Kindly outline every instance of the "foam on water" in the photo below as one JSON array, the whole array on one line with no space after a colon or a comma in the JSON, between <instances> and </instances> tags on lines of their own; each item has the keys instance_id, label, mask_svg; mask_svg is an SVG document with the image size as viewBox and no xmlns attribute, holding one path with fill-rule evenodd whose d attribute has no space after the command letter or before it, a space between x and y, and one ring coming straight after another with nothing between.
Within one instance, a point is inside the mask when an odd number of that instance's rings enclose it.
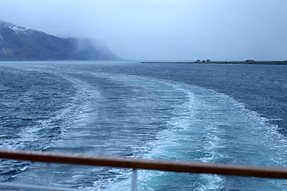
<instances>
[{"instance_id":1,"label":"foam on water","mask_svg":"<svg viewBox=\"0 0 287 191\"><path fill-rule=\"evenodd\" d=\"M21 143L39 142L39 131L61 126L57 139L45 140L40 138L42 142L41 149L69 152L82 152L86 154L105 154L144 158L227 163L280 166L287 166L287 139L279 133L277 126L269 124L269 120L275 120L261 117L258 113L247 109L245 105L224 94L204 88L168 80L163 80L150 77L99 72L95 71L79 71L70 69L54 72L56 66L39 66L35 64L34 68L29 65L29 70L52 73L72 83L77 91L72 100L62 109L56 112L54 116L48 119L38 121L38 125L28 127L19 133L21 140L10 140L5 147L14 146ZM73 167L55 166L54 184L64 183L68 186L79 183L79 187L86 190L130 190L131 179L131 171L123 169ZM140 170L138 179L139 190L194 190L201 191L223 190L225 178L221 176L211 175L172 173ZM268 180L232 177L230 181L231 189L238 190L284 190L287 186L286 181ZM37 175L41 174L40 169L41 165L34 164L29 167L29 172L21 173L16 177L16 181L34 181L40 179ZM21 169L26 170L25 164ZM126 115L122 117L121 112ZM0 90L4 88L0 86Z\"/></svg>"},{"instance_id":2,"label":"foam on water","mask_svg":"<svg viewBox=\"0 0 287 191\"><path fill-rule=\"evenodd\" d=\"M42 143L37 146L40 146L32 149L39 150L44 150L48 148L52 142L51 142L55 137L48 140L43 138L39 137L41 131L48 131L49 129L54 130L58 129L58 136L55 131L51 136L55 136L59 137L63 132L67 131L67 128L72 127L71 122L72 124L74 118L80 114L84 110L85 104L83 103L87 103L87 95L88 91L83 84L75 79L72 82L71 79L61 75L63 80L71 81L78 90L76 94L71 101L64 106L61 110L55 112L51 118L45 119L37 119L36 125L23 127L19 133L19 138L16 140L11 140L6 144L2 144L3 147L13 149L17 148L20 149L26 148L25 144L30 145L28 144L40 142ZM29 99L30 95L35 94L36 90L30 89L25 95L20 98L29 103ZM30 69L28 70L38 71L34 69ZM18 143L23 144L22 146ZM44 134L47 135L47 132Z\"/></svg>"},{"instance_id":3,"label":"foam on water","mask_svg":"<svg viewBox=\"0 0 287 191\"><path fill-rule=\"evenodd\" d=\"M35 123L35 125L27 126L23 126L18 133L17 139L11 139L1 143L1 147L8 149L25 149L29 148L35 150L48 150L68 152L70 147L75 147L75 140L72 144L66 143L60 144L62 139L67 139L67 136L70 137L74 127L78 127L75 122L79 123L81 121L86 124L88 117L84 116L91 114L89 106L91 97L96 100L98 94L94 90L90 89L88 85L81 81L62 74L56 74L53 72L56 78L60 78L64 81L70 82L77 91L71 100L67 102L63 108L53 113L53 117L42 119L38 119ZM29 182L42 182L41 177L36 175L42 174L41 169L43 169L43 164L37 165L24 162L18 163L17 161L14 166L24 165L25 166L17 171L21 172L25 171L29 165L29 172L12 175L15 181L28 183ZM30 94L34 94L37 92L32 88L20 98L28 102L29 100ZM42 68L33 68L28 67L27 71L48 72L52 72ZM22 73L27 69L24 66ZM66 151L60 150L66 147Z\"/></svg>"},{"instance_id":4,"label":"foam on water","mask_svg":"<svg viewBox=\"0 0 287 191\"><path fill-rule=\"evenodd\" d=\"M177 96L175 98L183 102L173 109L173 114L168 121L166 130L160 131L157 136L156 140L149 143L148 147L154 148L140 157L147 158L167 159L191 161L214 162L276 166L286 166L286 149L287 143L285 137L278 133L277 127L268 123L268 120L260 116L256 112L248 110L242 103L239 103L227 95L203 88L170 81L166 81L142 77L129 76L121 77L121 80L133 81L140 84L143 80L146 86L147 83L158 84L163 92L167 88ZM212 175L191 175L160 172L143 171L139 173L139 190L184 190L188 188L195 190L218 190L223 189L225 178L220 176ZM253 190L260 187L265 190L282 189L286 186L286 181L281 181L253 179L242 180L235 178L231 180L232 188L239 188L244 181L250 186L244 190ZM131 180L129 179L123 182L115 183L106 190L123 190L128 189ZM170 180L174 180L178 176L182 177L177 181L173 181L172 185L169 184Z\"/></svg>"}]
</instances>

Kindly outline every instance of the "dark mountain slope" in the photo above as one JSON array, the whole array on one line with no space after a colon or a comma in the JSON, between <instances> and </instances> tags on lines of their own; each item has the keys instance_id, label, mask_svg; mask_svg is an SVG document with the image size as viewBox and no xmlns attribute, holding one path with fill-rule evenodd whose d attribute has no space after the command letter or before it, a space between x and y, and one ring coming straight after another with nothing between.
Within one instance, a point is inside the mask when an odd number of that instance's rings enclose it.
<instances>
[{"instance_id":1,"label":"dark mountain slope","mask_svg":"<svg viewBox=\"0 0 287 191\"><path fill-rule=\"evenodd\" d=\"M28 29L24 27L18 26L5 22L0 22L0 60L115 60L119 59L118 57L108 50L106 46L100 43L94 43L88 39L66 38L61 38L44 33L39 31Z\"/></svg>"}]
</instances>

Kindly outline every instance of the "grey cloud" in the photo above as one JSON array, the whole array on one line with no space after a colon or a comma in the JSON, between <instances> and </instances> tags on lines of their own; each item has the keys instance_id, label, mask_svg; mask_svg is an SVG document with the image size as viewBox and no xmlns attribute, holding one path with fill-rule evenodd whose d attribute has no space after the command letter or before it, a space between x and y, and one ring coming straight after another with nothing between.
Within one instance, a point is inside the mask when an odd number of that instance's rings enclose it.
<instances>
[{"instance_id":1,"label":"grey cloud","mask_svg":"<svg viewBox=\"0 0 287 191\"><path fill-rule=\"evenodd\" d=\"M87 0L83 1L71 0L51 0L47 1L29 0L0 0L1 4L0 11L0 19L60 36L70 36L103 40L111 50L121 57L129 59L164 60L192 60L209 58L213 60L242 60L246 59L267 60L286 60L287 44L287 15L285 11L287 0L255 0L251 1L243 0L177 0L136 0Z\"/></svg>"}]
</instances>

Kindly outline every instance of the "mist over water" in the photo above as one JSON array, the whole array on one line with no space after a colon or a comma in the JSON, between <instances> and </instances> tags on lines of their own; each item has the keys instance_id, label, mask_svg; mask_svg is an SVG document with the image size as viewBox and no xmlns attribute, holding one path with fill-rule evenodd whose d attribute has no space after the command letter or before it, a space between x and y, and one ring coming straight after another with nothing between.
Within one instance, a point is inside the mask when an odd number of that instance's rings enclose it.
<instances>
[{"instance_id":1,"label":"mist over water","mask_svg":"<svg viewBox=\"0 0 287 191\"><path fill-rule=\"evenodd\" d=\"M0 19L6 21L29 28L42 31L49 34L61 37L71 37L88 38L102 41L108 46L110 50L123 59L138 60L185 60L194 61L198 59L225 60L243 61L248 59L261 60L286 60L286 49L287 17L285 8L287 4L286 0L279 0L275 2L271 0L255 0L251 1L245 0L238 1L222 0L217 1L203 0L139 0L135 1L127 0L87 0L83 2L75 0L52 0L48 1L20 0L1 0Z\"/></svg>"},{"instance_id":2,"label":"mist over water","mask_svg":"<svg viewBox=\"0 0 287 191\"><path fill-rule=\"evenodd\" d=\"M172 64L150 64L124 60L161 61L191 61L207 59L213 61L276 60L287 60L287 27L286 0L267 0L239 1L221 0L217 1L201 0L134 0L87 0L83 1L65 0L36 1L32 0L2 0L0 8L0 21L4 21L64 38L73 37L86 40L79 44L78 49L86 53L91 51L93 41L98 52L104 54L110 51L121 58L120 62L94 61L0 62L0 149L11 149L45 151L126 157L256 165L287 167L287 67L276 65ZM130 190L131 170L102 167L91 167L51 164L50 185L85 190L110 191ZM204 191L224 191L225 177L216 175L188 174L139 170L138 190L159 191L187 190ZM4 160L0 159L0 182L44 185L46 164L30 162ZM230 177L230 191L271 190L287 190L287 182L282 180ZM5 45L12 39L7 39L3 29L0 33L0 51L4 54L11 50ZM22 40L14 26L10 32L18 41L22 51ZM4 191L17 189L0 188ZM106 59L103 57L92 57L96 59Z\"/></svg>"},{"instance_id":3,"label":"mist over water","mask_svg":"<svg viewBox=\"0 0 287 191\"><path fill-rule=\"evenodd\" d=\"M0 88L1 110L0 109L1 148L39 150L85 154L177 160L276 166L286 166L286 116L284 112L287 108L285 96L287 92L285 75L287 68L283 66L251 65L224 65L146 64L122 62L17 62L1 63L0 70L1 75ZM89 167L62 165L51 165L52 170L51 183L57 186L80 188L87 190L128 190L130 185L130 170L101 167ZM225 180L222 176L139 171L139 190L223 190ZM44 164L8 161L1 161L1 181L42 184ZM285 190L287 181L232 177L230 181L231 189L238 190Z\"/></svg>"}]
</instances>

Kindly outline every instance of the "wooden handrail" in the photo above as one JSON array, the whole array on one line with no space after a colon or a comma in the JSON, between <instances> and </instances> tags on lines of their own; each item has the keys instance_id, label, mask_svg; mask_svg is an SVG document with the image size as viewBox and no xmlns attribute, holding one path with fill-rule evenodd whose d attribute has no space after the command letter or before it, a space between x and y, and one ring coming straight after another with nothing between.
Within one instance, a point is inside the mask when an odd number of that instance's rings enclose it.
<instances>
[{"instance_id":1,"label":"wooden handrail","mask_svg":"<svg viewBox=\"0 0 287 191\"><path fill-rule=\"evenodd\" d=\"M243 176L257 177L268 178L272 178L287 179L287 168L277 167L252 166L246 165L225 164L217 163L189 162L178 161L162 160L143 159L116 157L91 156L87 156L76 154L67 154L47 152L31 151L22 151L0 150L0 158L5 159L32 161L40 162L57 163L80 165L105 166L110 167L141 169L151 170L168 171L176 172L195 173L216 174L220 175Z\"/></svg>"}]
</instances>

